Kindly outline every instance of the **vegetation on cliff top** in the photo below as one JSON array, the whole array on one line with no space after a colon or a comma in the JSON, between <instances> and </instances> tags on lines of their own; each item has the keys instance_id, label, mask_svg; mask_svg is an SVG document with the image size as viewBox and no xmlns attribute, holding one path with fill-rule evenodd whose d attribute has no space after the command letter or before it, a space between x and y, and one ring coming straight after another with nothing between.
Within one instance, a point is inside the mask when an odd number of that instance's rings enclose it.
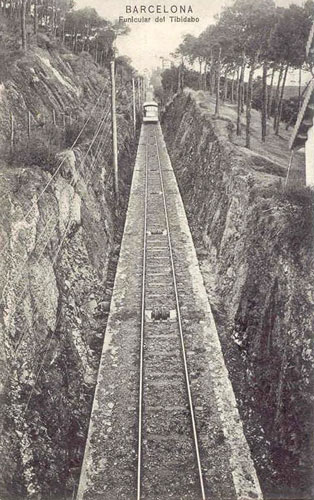
<instances>
[{"instance_id":1,"label":"vegetation on cliff top","mask_svg":"<svg viewBox=\"0 0 314 500\"><path fill-rule=\"evenodd\" d=\"M262 142L266 141L268 136L267 119L273 116L273 129L278 136L282 117L289 123L295 119L301 100L301 85L297 98L284 106L284 93L289 70L312 69L313 61L306 56L306 47L314 17L314 0L307 0L302 7L292 4L286 8L276 6L274 0L235 0L231 5L223 8L215 23L210 25L197 37L187 33L174 55L179 61L179 65L163 72L162 81L163 88L167 93L182 89L184 85L197 89L209 90L210 94L215 94L215 115L220 116L220 102L230 99L231 103L237 103L237 135L241 134L240 118L242 113L246 113L246 146L250 148L251 114L252 101L261 111L261 130ZM259 67L262 73L258 83L254 81L254 74ZM195 63L199 64L199 76L193 69ZM245 70L248 74L247 82L244 81Z\"/></svg>"}]
</instances>

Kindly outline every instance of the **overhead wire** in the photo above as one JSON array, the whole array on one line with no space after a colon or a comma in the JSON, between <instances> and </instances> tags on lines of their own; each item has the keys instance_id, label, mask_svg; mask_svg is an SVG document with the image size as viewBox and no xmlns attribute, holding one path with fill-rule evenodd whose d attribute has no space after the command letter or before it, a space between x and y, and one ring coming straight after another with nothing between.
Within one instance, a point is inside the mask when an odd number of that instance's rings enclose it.
<instances>
[{"instance_id":1,"label":"overhead wire","mask_svg":"<svg viewBox=\"0 0 314 500\"><path fill-rule=\"evenodd\" d=\"M23 217L26 221L60 170L65 161L65 155L51 177L34 201L31 203L31 207ZM35 378L33 386L31 390L24 409L24 415L27 411L41 372L45 363L48 352L54 337L53 331L44 354ZM70 182L70 186L75 183L75 178L82 168L88 155L108 116L109 110L100 120L90 145L75 175ZM92 168L97 161L108 136L110 132L110 125L106 129L106 125L104 128L93 158L89 168ZM94 106L88 118L85 122L79 133L69 149L73 150L78 141L90 120L104 92L104 88L100 93ZM69 220L66 226L59 244L51 264L54 266L67 234L72 222L71 215L72 207L69 212ZM51 240L52 235L59 222L59 220L53 227L45 244L36 260L37 264L41 260L48 245ZM35 249L38 245L38 241L42 240L48 230L49 225L54 216L53 213L42 230L36 243ZM25 330L18 340L14 351L16 355L25 333ZM26 264L29 260L31 253L23 263L22 267L19 271L19 278L24 270ZM3 254L10 242L10 237L0 251L0 256ZM19 299L21 299L27 288L27 282ZM73 202L74 192L71 201L71 206ZM15 308L18 301L15 299ZM62 315L60 311L58 318ZM68 188L66 185L63 189ZM2 296L1 304L4 297Z\"/></svg>"},{"instance_id":2,"label":"overhead wire","mask_svg":"<svg viewBox=\"0 0 314 500\"><path fill-rule=\"evenodd\" d=\"M45 186L36 198L36 200L31 203L31 207L23 217L23 220L27 220L28 217L50 185L57 174L61 168L66 158L64 157L49 180ZM97 107L103 94L104 94L105 88L103 88L100 93L89 115L75 139L69 149L72 150L75 146L80 138L86 127L93 115L95 110ZM4 246L0 250L0 258L4 252L9 244L10 239L8 239Z\"/></svg>"},{"instance_id":3,"label":"overhead wire","mask_svg":"<svg viewBox=\"0 0 314 500\"><path fill-rule=\"evenodd\" d=\"M46 348L41 362L39 366L39 370L37 372L33 385L26 403L23 415L25 415L29 408L30 402L32 398L41 373L44 366L49 349L54 336L54 331L50 338ZM104 129L95 153L90 168L96 163L103 146L110 132L110 124L107 128L107 134ZM62 241L59 246L61 250ZM60 311L58 319L62 313ZM57 255L59 251L58 249Z\"/></svg>"},{"instance_id":4,"label":"overhead wire","mask_svg":"<svg viewBox=\"0 0 314 500\"><path fill-rule=\"evenodd\" d=\"M103 114L98 125L95 133L91 143L84 157L81 162L79 167L75 175L79 174L92 147L97 137L109 114L109 110L105 110L105 117ZM50 221L54 218L54 213L52 213L39 236L38 239L41 240L49 226ZM22 266L19 271L16 281L17 282L26 266L28 262L31 255L28 255L24 261L23 260ZM76 180L76 176L73 176L71 182L67 185L63 187L60 194L62 194L65 189L72 187ZM4 290L0 302L1 303L4 299ZM52 230L58 225L58 221L53 227ZM52 232L50 232L49 237L49 241L51 236ZM37 247L38 240L36 245ZM47 244L46 246L43 248L46 248Z\"/></svg>"},{"instance_id":5,"label":"overhead wire","mask_svg":"<svg viewBox=\"0 0 314 500\"><path fill-rule=\"evenodd\" d=\"M99 122L93 138L89 147L81 162L77 173L79 173L96 139L105 123L109 113L106 109ZM49 341L44 355L38 371L36 375L34 384L32 388L25 406L24 415L27 411L32 397L41 372L43 368L49 348L51 344L54 334L53 333ZM55 264L56 260L71 224L72 221L70 217L68 223L64 231L62 239L54 256L53 261L53 265ZM100 144L102 141L102 145L108 136L108 128L106 136L103 134L107 127L103 127L102 134L100 139L93 159L92 164L94 164L96 160L96 156L98 157L100 150L101 152ZM37 259L37 264L42 257L46 248L50 241L53 232L57 224L53 228L45 245L41 252L40 256ZM14 350L14 354L16 355L25 334L25 329L19 338ZM24 294L27 287L27 282L26 284L20 297ZM61 314L61 310L58 316L57 323ZM71 202L72 203L74 194L73 194ZM12 327L10 323L9 328ZM37 306L35 310L38 310ZM70 212L73 210L71 208ZM69 216L71 216L71 212Z\"/></svg>"},{"instance_id":6,"label":"overhead wire","mask_svg":"<svg viewBox=\"0 0 314 500\"><path fill-rule=\"evenodd\" d=\"M91 149L98 135L108 116L109 112L106 110L102 116L99 122L93 138L86 153L81 161L80 165L77 171L77 175L80 172ZM52 264L55 265L58 256L68 232L70 228L72 221L71 216L72 208L69 215L69 220L61 237L61 241L53 258ZM55 229L59 225L59 220L52 228L49 234L49 236L39 256L36 260L37 265L42 258L48 244ZM14 352L15 356L20 346L25 334L25 329L20 336L15 346ZM27 289L28 283L26 282L22 291L22 292L15 301L15 305L21 300L24 294ZM72 205L74 194L74 192L71 201L71 205ZM73 177L70 184L76 179ZM12 327L10 323L9 328Z\"/></svg>"}]
</instances>

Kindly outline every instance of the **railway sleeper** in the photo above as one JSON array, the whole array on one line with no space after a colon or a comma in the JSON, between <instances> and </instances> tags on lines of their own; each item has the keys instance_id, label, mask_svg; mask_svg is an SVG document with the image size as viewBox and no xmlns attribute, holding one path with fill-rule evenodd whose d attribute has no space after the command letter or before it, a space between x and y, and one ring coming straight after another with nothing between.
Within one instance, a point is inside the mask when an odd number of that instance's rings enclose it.
<instances>
[{"instance_id":1,"label":"railway sleeper","mask_svg":"<svg viewBox=\"0 0 314 500\"><path fill-rule=\"evenodd\" d=\"M167 235L167 230L159 229L153 229L149 231L147 231L148 236L149 235Z\"/></svg>"},{"instance_id":2,"label":"railway sleeper","mask_svg":"<svg viewBox=\"0 0 314 500\"><path fill-rule=\"evenodd\" d=\"M163 306L157 306L159 307L155 307L151 310L146 310L145 312L145 316L148 321L155 321L153 322L162 321L172 320L176 319L176 310L170 310Z\"/></svg>"}]
</instances>

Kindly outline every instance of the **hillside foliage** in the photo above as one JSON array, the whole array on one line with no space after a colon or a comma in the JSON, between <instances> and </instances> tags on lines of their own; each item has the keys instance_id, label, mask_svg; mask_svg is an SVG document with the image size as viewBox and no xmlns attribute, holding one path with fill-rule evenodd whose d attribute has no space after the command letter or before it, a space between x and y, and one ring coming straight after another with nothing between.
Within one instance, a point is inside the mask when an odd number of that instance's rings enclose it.
<instances>
[{"instance_id":1,"label":"hillside foliage","mask_svg":"<svg viewBox=\"0 0 314 500\"><path fill-rule=\"evenodd\" d=\"M250 147L251 108L253 101L261 110L261 140L266 141L267 131L267 118L273 117L274 134L278 135L283 116L287 122L293 121L302 101L301 85L299 85L299 93L297 103L291 102L284 107L284 94L289 71L298 70L301 78L301 69L313 70L313 62L307 54L306 49L314 19L314 0L306 0L303 6L293 4L285 8L276 6L275 0L234 0L232 4L222 8L220 15L216 16L215 23L211 24L197 37L190 34L185 35L182 41L173 55L178 60L178 65L164 71L162 75L162 87L167 94L180 90L187 85L208 91L215 96L215 115L219 117L221 101L230 100L232 104L237 104L237 134L241 135L240 116L246 113L246 146ZM259 68L262 75L256 82L255 75ZM199 67L198 77L195 71L195 64ZM257 90L258 97L253 95L253 90Z\"/></svg>"},{"instance_id":2,"label":"hillside foliage","mask_svg":"<svg viewBox=\"0 0 314 500\"><path fill-rule=\"evenodd\" d=\"M93 55L94 61L104 65L112 59L114 41L118 35L127 34L128 28L120 23L114 23L100 16L94 8L88 7L76 10L73 0L1 0L0 9L3 19L7 20L7 25L13 34L20 33L16 40L17 47L21 46L23 50L27 50L29 46L38 42L38 35L43 34L64 44L76 54L85 51Z\"/></svg>"}]
</instances>

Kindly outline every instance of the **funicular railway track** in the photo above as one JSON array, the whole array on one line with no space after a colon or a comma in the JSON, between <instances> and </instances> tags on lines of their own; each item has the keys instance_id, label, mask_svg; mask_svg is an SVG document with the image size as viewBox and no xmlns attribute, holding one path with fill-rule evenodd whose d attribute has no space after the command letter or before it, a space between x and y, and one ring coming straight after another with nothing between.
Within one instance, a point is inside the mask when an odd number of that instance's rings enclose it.
<instances>
[{"instance_id":1,"label":"funicular railway track","mask_svg":"<svg viewBox=\"0 0 314 500\"><path fill-rule=\"evenodd\" d=\"M165 186L159 148L159 127L154 124L146 124L145 129L145 181L142 294L141 309L140 366L138 412L137 499L164 500L168 498L192 500L206 500L198 440L182 325L174 254L172 249L171 230L168 216L167 193Z\"/></svg>"},{"instance_id":2,"label":"funicular railway track","mask_svg":"<svg viewBox=\"0 0 314 500\"><path fill-rule=\"evenodd\" d=\"M197 260L182 201L164 141L160 125L146 122L142 127L133 177L128 210L95 392L87 440L76 500L261 500L263 497L245 437L232 388L224 361L218 336Z\"/></svg>"}]
</instances>

